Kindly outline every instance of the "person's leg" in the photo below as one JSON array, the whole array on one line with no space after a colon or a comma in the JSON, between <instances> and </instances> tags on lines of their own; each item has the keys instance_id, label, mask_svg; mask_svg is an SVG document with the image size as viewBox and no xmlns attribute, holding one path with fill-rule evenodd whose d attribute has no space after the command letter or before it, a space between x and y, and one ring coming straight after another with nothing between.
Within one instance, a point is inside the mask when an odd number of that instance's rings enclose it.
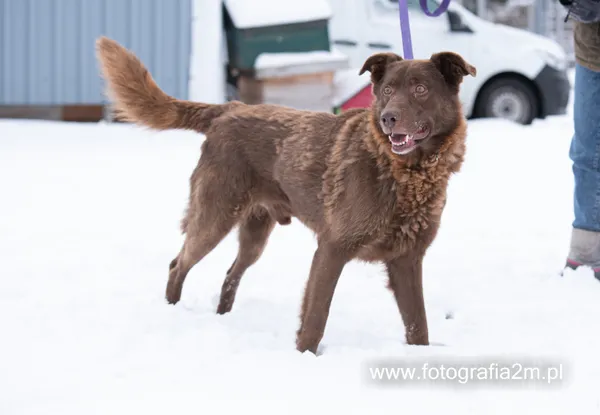
<instances>
[{"instance_id":1,"label":"person's leg","mask_svg":"<svg viewBox=\"0 0 600 415\"><path fill-rule=\"evenodd\" d=\"M574 134L571 144L569 155L573 163L574 185L574 217L570 248L567 264L571 269L581 265L592 266L596 275L600 279L600 72L595 72L577 63L576 70L574 92Z\"/></svg>"}]
</instances>

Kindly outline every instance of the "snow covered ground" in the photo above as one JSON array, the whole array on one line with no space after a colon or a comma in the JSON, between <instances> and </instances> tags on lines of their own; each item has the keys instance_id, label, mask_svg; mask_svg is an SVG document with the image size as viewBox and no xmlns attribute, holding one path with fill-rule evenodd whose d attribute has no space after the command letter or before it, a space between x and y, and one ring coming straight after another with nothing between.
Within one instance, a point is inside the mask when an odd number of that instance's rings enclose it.
<instances>
[{"instance_id":1,"label":"snow covered ground","mask_svg":"<svg viewBox=\"0 0 600 415\"><path fill-rule=\"evenodd\" d=\"M406 346L402 322L379 266L353 263L346 267L335 295L320 357L294 350L300 302L315 245L314 237L298 223L276 229L261 260L245 274L232 312L224 317L215 314L221 283L238 247L235 232L189 274L180 304L168 306L163 299L169 263L180 247L179 221L188 195L188 178L197 160L202 137L191 132L151 132L127 125L81 124L0 120L0 251L2 255L0 302L0 414L153 414L176 413L213 414L393 414L596 414L600 412L600 285L588 268L559 276L567 249L571 219L571 168L567 153L573 125L568 117L555 117L526 128L495 120L470 122L467 163L451 182L442 228L425 262L425 294L432 347ZM382 387L370 382L364 365L374 359L442 358L461 356L519 362L526 358L553 358L564 364L565 383L553 386L499 388L489 381L452 389L438 384Z\"/></svg>"}]
</instances>

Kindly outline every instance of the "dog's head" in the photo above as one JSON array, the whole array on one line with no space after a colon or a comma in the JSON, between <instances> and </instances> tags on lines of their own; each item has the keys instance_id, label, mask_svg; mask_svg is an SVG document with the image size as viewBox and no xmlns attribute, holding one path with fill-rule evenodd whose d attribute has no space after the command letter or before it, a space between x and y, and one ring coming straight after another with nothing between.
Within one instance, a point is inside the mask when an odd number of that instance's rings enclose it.
<instances>
[{"instance_id":1,"label":"dog's head","mask_svg":"<svg viewBox=\"0 0 600 415\"><path fill-rule=\"evenodd\" d=\"M448 136L457 126L462 116L461 106L459 98L459 86L466 75L476 76L476 68L466 62L460 55L450 52L442 52L431 55L430 59L418 60L404 60L394 53L381 53L369 56L359 73L370 72L374 98L373 109L377 126L389 140L392 152L399 155L406 155L419 148L426 153L434 151L440 145L439 141Z\"/></svg>"}]
</instances>

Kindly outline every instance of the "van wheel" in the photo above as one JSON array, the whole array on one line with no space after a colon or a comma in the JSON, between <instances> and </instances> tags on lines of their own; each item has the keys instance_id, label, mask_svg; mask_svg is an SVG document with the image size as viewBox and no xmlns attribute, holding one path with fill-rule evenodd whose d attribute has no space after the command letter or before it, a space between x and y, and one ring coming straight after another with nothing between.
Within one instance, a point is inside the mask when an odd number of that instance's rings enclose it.
<instances>
[{"instance_id":1,"label":"van wheel","mask_svg":"<svg viewBox=\"0 0 600 415\"><path fill-rule=\"evenodd\" d=\"M531 124L539 112L539 104L536 94L531 85L520 79L511 77L498 79L485 86L481 92L475 107L476 117L493 118L500 118L509 120L520 124L527 125Z\"/></svg>"}]
</instances>

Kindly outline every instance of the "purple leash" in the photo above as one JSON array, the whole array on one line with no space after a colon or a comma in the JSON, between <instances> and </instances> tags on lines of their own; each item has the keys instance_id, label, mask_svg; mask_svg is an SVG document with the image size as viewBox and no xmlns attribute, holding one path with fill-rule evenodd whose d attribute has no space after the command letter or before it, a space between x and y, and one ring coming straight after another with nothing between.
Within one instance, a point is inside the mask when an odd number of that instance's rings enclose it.
<instances>
[{"instance_id":1,"label":"purple leash","mask_svg":"<svg viewBox=\"0 0 600 415\"><path fill-rule=\"evenodd\" d=\"M402 38L404 57L404 59L414 59L413 52L410 29L408 7L408 0L399 0L399 14ZM451 0L442 0L441 4L434 12L430 12L427 5L427 0L419 0L420 6L422 10L427 16L436 17L440 15L446 11Z\"/></svg>"}]
</instances>

